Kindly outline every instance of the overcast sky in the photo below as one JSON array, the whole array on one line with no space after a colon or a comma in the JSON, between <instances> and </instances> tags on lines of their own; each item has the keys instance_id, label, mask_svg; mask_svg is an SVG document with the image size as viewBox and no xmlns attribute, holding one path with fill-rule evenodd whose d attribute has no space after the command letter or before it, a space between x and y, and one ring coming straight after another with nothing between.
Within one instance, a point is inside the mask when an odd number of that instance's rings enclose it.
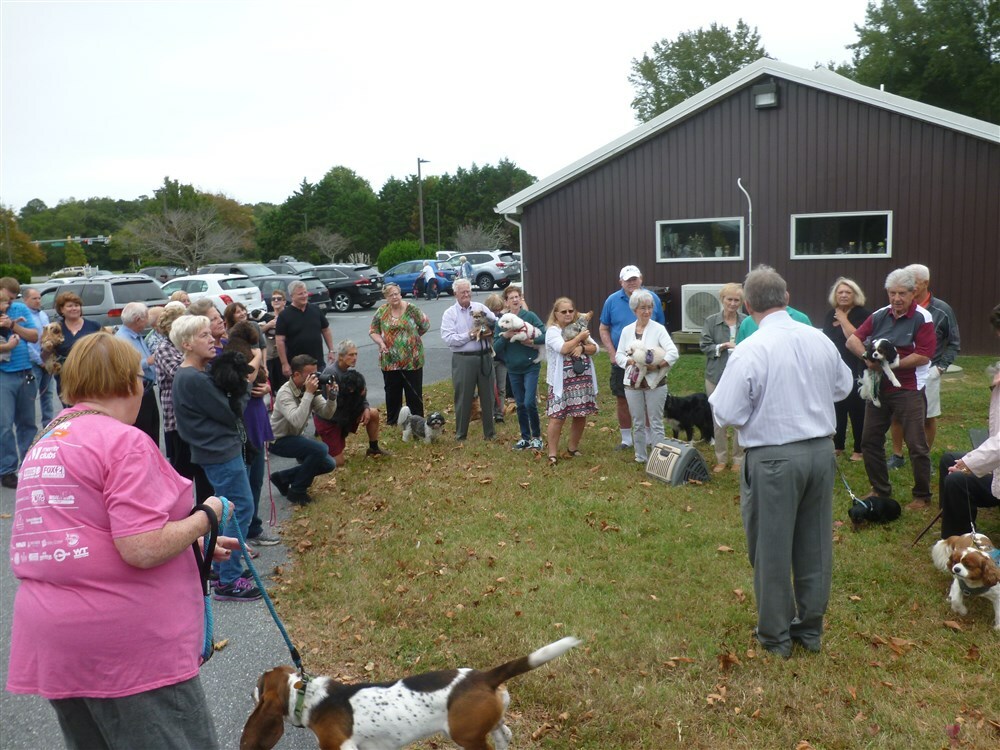
<instances>
[{"instance_id":1,"label":"overcast sky","mask_svg":"<svg viewBox=\"0 0 1000 750\"><path fill-rule=\"evenodd\" d=\"M784 62L810 69L818 62L849 60L856 25L863 25L866 0L770 0L766 3L726 0L621 0L595 3L542 0L496 2L297 0L60 2L0 0L0 203L18 210L33 197L55 206L61 199L106 196L130 200L155 190L166 176L249 203L284 201L304 179L316 183L332 166L346 165L379 190L387 179L415 174L418 155L426 176L507 159L541 179L636 127L628 78L632 62L659 40L718 22L733 29L739 17L758 30L767 53Z\"/></svg>"}]
</instances>

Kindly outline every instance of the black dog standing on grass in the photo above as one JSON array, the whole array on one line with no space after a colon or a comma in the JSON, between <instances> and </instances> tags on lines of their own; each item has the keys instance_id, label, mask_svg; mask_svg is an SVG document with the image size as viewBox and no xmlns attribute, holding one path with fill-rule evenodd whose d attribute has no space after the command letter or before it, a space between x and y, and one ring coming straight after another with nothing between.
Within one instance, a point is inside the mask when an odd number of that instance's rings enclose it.
<instances>
[{"instance_id":1,"label":"black dog standing on grass","mask_svg":"<svg viewBox=\"0 0 1000 750\"><path fill-rule=\"evenodd\" d=\"M855 497L851 507L848 512L850 519L855 526L868 522L877 523L888 523L899 518L901 514L901 508L898 502L891 498L871 496L862 500Z\"/></svg>"},{"instance_id":2,"label":"black dog standing on grass","mask_svg":"<svg viewBox=\"0 0 1000 750\"><path fill-rule=\"evenodd\" d=\"M692 442L695 426L700 431L702 441L712 442L714 435L714 426L711 406L705 393L697 393L686 396L679 396L667 395L664 407L664 417L670 423L674 439L678 438L680 429L684 431L688 442Z\"/></svg>"}]
</instances>

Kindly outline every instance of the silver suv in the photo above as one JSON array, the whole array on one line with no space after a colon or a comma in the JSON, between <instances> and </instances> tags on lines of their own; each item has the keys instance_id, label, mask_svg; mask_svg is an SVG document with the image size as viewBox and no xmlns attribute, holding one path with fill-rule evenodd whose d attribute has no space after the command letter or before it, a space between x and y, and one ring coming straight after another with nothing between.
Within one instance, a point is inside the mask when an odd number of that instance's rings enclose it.
<instances>
[{"instance_id":1,"label":"silver suv","mask_svg":"<svg viewBox=\"0 0 1000 750\"><path fill-rule=\"evenodd\" d=\"M476 250L456 253L447 260L458 270L461 271L459 258L464 255L472 267L473 271L471 280L474 286L483 291L489 291L495 286L501 289L506 288L511 282L521 281L521 264L516 259L511 251L501 250Z\"/></svg>"},{"instance_id":2,"label":"silver suv","mask_svg":"<svg viewBox=\"0 0 1000 750\"><path fill-rule=\"evenodd\" d=\"M168 298L157 283L144 274L117 275L54 280L36 285L41 295L41 308L48 313L50 320L56 321L55 301L59 293L70 291L81 297L84 318L92 320L102 326L117 326L121 324L121 312L127 303L135 301L142 302L151 307L167 305Z\"/></svg>"}]
</instances>

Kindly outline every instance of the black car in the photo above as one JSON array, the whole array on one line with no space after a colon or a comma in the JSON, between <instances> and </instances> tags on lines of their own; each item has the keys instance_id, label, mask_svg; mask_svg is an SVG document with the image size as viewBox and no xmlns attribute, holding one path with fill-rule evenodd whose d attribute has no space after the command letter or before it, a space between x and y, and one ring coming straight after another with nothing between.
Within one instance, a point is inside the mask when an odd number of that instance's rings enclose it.
<instances>
[{"instance_id":1,"label":"black car","mask_svg":"<svg viewBox=\"0 0 1000 750\"><path fill-rule=\"evenodd\" d=\"M292 282L301 281L305 283L309 294L309 302L315 304L325 313L331 312L333 308L330 294L324 284L314 276L301 276L289 274L276 274L268 276L251 277L250 281L260 289L268 311L273 311L270 299L272 290L279 289L286 293L286 298L290 297L288 287Z\"/></svg>"},{"instance_id":2,"label":"black car","mask_svg":"<svg viewBox=\"0 0 1000 750\"><path fill-rule=\"evenodd\" d=\"M311 272L325 284L329 291L334 309L338 312L349 312L356 304L366 309L371 308L382 299L383 278L375 267L367 264L326 264L315 266Z\"/></svg>"},{"instance_id":3,"label":"black car","mask_svg":"<svg viewBox=\"0 0 1000 750\"><path fill-rule=\"evenodd\" d=\"M305 262L295 261L273 261L266 264L266 267L278 274L312 275L313 264Z\"/></svg>"}]
</instances>

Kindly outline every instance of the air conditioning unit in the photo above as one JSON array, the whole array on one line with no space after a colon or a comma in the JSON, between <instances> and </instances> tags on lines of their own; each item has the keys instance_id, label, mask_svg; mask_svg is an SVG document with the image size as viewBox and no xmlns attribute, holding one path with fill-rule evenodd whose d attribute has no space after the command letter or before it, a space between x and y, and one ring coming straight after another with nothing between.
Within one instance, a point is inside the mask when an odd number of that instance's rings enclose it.
<instances>
[{"instance_id":1,"label":"air conditioning unit","mask_svg":"<svg viewBox=\"0 0 1000 750\"><path fill-rule=\"evenodd\" d=\"M722 311L722 305L719 295L724 284L687 284L681 286L681 308L682 330L686 332L701 332L707 317L711 315Z\"/></svg>"}]
</instances>

